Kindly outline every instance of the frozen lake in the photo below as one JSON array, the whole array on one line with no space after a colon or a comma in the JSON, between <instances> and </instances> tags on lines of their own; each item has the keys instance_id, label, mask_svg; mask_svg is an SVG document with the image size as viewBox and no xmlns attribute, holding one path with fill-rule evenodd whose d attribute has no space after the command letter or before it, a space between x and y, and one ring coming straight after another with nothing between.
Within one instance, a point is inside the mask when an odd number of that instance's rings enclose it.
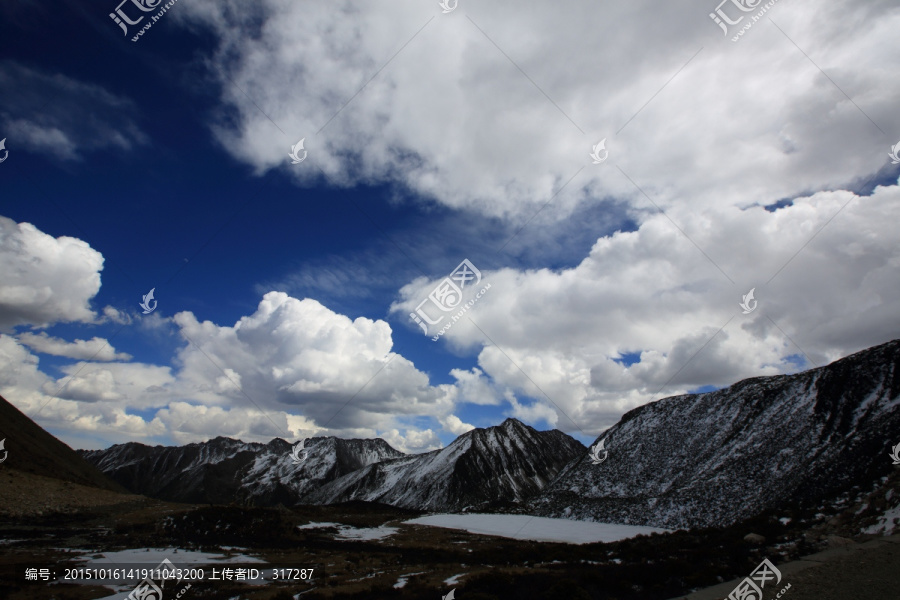
<instances>
[{"instance_id":1,"label":"frozen lake","mask_svg":"<svg viewBox=\"0 0 900 600\"><path fill-rule=\"evenodd\" d=\"M669 530L650 527L601 523L519 515L475 514L446 514L426 516L407 521L404 523L465 530L472 533L494 535L504 537L537 541L556 542L579 544L599 542L610 542L633 537L643 534L664 533Z\"/></svg>"},{"instance_id":2,"label":"frozen lake","mask_svg":"<svg viewBox=\"0 0 900 600\"><path fill-rule=\"evenodd\" d=\"M141 565L145 568L154 568L165 559L169 559L175 568L189 568L193 566L213 566L250 563L264 565L265 561L246 555L236 555L226 556L220 553L180 550L172 548L140 548L119 551L99 552L79 551L82 555L70 558L71 561L81 563L84 567L98 568L126 568L130 565ZM99 600L127 600L128 595L136 588L136 582L128 583L106 583L100 584L114 592ZM260 586L261 582L254 581L249 583ZM184 584L175 584L180 590Z\"/></svg>"}]
</instances>

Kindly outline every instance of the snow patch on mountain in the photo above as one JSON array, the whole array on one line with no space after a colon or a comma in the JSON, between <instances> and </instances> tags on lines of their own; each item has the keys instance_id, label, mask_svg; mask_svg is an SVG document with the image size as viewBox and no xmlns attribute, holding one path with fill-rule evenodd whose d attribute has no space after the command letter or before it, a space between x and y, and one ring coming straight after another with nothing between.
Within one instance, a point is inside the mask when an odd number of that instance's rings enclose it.
<instances>
[{"instance_id":1,"label":"snow patch on mountain","mask_svg":"<svg viewBox=\"0 0 900 600\"><path fill-rule=\"evenodd\" d=\"M576 457L528 506L537 515L674 528L684 528L726 525L787 503L813 502L883 476L890 466L884 455L884 442L900 428L900 340L860 352L823 367L793 375L749 379L713 392L667 398L632 410L603 435L609 455L605 462L594 466L587 456Z\"/></svg>"},{"instance_id":2,"label":"snow patch on mountain","mask_svg":"<svg viewBox=\"0 0 900 600\"><path fill-rule=\"evenodd\" d=\"M500 426L474 430L462 435L445 448L427 453L379 462L334 480L304 497L304 503L327 504L357 500L382 503L421 510L455 510L497 502L520 502L541 490L570 459L587 451L584 446L572 438L558 431L539 432L514 419L508 419Z\"/></svg>"}]
</instances>

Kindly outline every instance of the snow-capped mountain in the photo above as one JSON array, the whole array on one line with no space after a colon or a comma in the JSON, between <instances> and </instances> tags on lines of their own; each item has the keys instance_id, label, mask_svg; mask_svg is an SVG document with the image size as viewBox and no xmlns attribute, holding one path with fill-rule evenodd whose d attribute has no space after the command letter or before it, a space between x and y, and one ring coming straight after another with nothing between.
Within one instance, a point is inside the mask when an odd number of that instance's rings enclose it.
<instances>
[{"instance_id":1,"label":"snow-capped mountain","mask_svg":"<svg viewBox=\"0 0 900 600\"><path fill-rule=\"evenodd\" d=\"M586 448L579 442L557 430L539 432L515 419L508 419L499 426L474 430L462 435L445 448L427 453L379 462L334 480L306 496L304 502L314 504L326 504L354 500L379 502L400 507L424 510L458 510L494 502L519 502L537 493L574 457L585 454Z\"/></svg>"},{"instance_id":2,"label":"snow-capped mountain","mask_svg":"<svg viewBox=\"0 0 900 600\"><path fill-rule=\"evenodd\" d=\"M535 514L629 524L681 528L725 525L787 503L817 502L858 485L862 488L894 469L888 453L892 444L900 443L900 339L859 352L826 366L793 375L748 379L714 392L666 398L631 411L596 441L604 440L608 458L595 466L586 453L573 460L528 506Z\"/></svg>"},{"instance_id":3,"label":"snow-capped mountain","mask_svg":"<svg viewBox=\"0 0 900 600\"><path fill-rule=\"evenodd\" d=\"M382 440L341 439L333 437L313 438L305 441L306 456L298 465L294 463L291 453L292 445L278 437L267 444L249 443L223 437L179 447L148 446L137 443L115 445L105 450L79 451L81 455L115 481L133 492L172 501L223 503L235 502L261 505L294 504L306 494L327 482L381 460L406 456Z\"/></svg>"},{"instance_id":4,"label":"snow-capped mountain","mask_svg":"<svg viewBox=\"0 0 900 600\"><path fill-rule=\"evenodd\" d=\"M587 451L583 445L558 430L539 432L511 418L499 426L467 432L442 450L409 456L391 447L383 440L347 440L331 437L305 440L306 456L299 465L293 463L290 443L278 438L266 444L244 442L223 437L179 447L149 446L133 443L112 446L107 450L79 451L83 457L132 492L173 501L224 503L234 502L261 505L325 504L353 500L371 500L408 508L453 509L496 502L520 501L540 491L572 458Z\"/></svg>"}]
</instances>

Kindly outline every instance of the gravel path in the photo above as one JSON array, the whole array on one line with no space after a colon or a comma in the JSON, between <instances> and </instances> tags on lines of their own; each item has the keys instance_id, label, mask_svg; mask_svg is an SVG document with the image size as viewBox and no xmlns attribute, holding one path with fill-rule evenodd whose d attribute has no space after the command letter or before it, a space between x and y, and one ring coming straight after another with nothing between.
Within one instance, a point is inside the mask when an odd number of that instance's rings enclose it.
<instances>
[{"instance_id":1,"label":"gravel path","mask_svg":"<svg viewBox=\"0 0 900 600\"><path fill-rule=\"evenodd\" d=\"M784 582L791 582L791 589L782 596L783 600L900 600L900 543L894 543L883 543L880 547L863 550L836 557L822 565L805 569L789 577L785 577Z\"/></svg>"},{"instance_id":2,"label":"gravel path","mask_svg":"<svg viewBox=\"0 0 900 600\"><path fill-rule=\"evenodd\" d=\"M790 588L778 600L900 600L900 534L865 542L828 550L788 563L777 566L784 576L779 586L767 585L763 600L773 600L784 587L790 584ZM724 600L741 580L737 579L672 600Z\"/></svg>"}]
</instances>

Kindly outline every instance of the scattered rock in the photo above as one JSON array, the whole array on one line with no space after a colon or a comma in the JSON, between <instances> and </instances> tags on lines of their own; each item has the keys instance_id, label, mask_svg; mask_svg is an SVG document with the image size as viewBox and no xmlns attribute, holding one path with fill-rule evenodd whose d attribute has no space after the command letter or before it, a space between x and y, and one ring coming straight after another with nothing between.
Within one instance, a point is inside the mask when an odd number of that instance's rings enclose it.
<instances>
[{"instance_id":1,"label":"scattered rock","mask_svg":"<svg viewBox=\"0 0 900 600\"><path fill-rule=\"evenodd\" d=\"M751 544L760 545L764 544L767 539L763 536L755 533L751 533L746 535L743 539Z\"/></svg>"},{"instance_id":2,"label":"scattered rock","mask_svg":"<svg viewBox=\"0 0 900 600\"><path fill-rule=\"evenodd\" d=\"M857 545L853 540L835 535L828 535L827 540L828 546L833 548L850 546Z\"/></svg>"}]
</instances>

